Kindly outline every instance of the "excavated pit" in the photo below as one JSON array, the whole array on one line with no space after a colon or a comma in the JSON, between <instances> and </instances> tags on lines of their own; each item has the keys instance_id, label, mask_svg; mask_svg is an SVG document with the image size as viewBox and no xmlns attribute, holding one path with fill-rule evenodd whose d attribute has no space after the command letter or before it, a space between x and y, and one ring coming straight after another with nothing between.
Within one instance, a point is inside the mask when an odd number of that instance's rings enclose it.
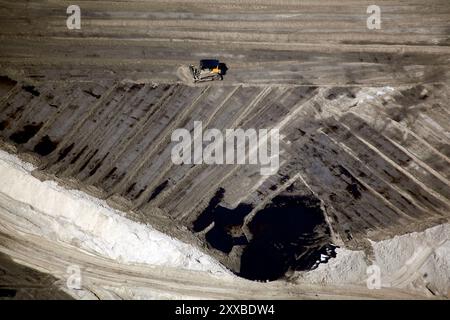
<instances>
[{"instance_id":1,"label":"excavated pit","mask_svg":"<svg viewBox=\"0 0 450 320\"><path fill-rule=\"evenodd\" d=\"M287 190L284 194L276 196L262 209L256 212L247 226L250 233L247 237L243 229L246 217L252 212L253 206L249 204L241 203L234 209L228 209L220 204L226 191L221 187L210 201L207 207L193 224L193 232L200 232L208 228L204 238L212 248L219 250L228 255L235 246L239 246L241 255L232 259L240 259L240 270L233 270L240 276L251 280L272 281L281 278L290 270L303 271L308 271L317 267L319 263L326 263L330 257L335 257L334 245L332 244L330 230L320 205L320 200L311 195L307 196L291 195L292 187Z\"/></svg>"},{"instance_id":2,"label":"excavated pit","mask_svg":"<svg viewBox=\"0 0 450 320\"><path fill-rule=\"evenodd\" d=\"M277 196L265 208L258 212L248 225L253 237L244 250L241 259L241 267L239 275L245 278L255 280L275 280L284 276L288 270L307 271L314 269L320 263L326 263L330 257L335 257L334 246L331 242L330 231L320 207L320 201L313 197Z\"/></svg>"},{"instance_id":3,"label":"excavated pit","mask_svg":"<svg viewBox=\"0 0 450 320\"><path fill-rule=\"evenodd\" d=\"M250 213L253 208L253 206L249 204L240 204L234 209L229 209L220 205L219 203L223 198L225 190L221 187L210 201L208 207L202 212L193 225L193 231L198 233L202 231L213 223L215 224L205 235L205 239L212 247L225 253L229 254L235 245L244 245L249 242L241 230L244 223L244 218Z\"/></svg>"},{"instance_id":4,"label":"excavated pit","mask_svg":"<svg viewBox=\"0 0 450 320\"><path fill-rule=\"evenodd\" d=\"M0 99L0 137L6 149L33 157L44 177L95 195L142 222L151 224L163 231L186 242L196 242L238 275L252 280L273 280L283 277L288 270L310 270L334 255L334 244L353 249L365 249L368 239L382 239L438 224L448 219L448 143L445 139L448 111L443 107L448 99L448 86L433 84L383 88L339 87L326 88L297 86L207 85L197 87L178 84L154 84L79 82L65 84L46 82L31 86L25 82L8 82L9 89ZM258 166L246 165L175 165L171 160L171 133L178 128L193 130L193 121L203 121L205 128L216 128L222 131L228 128L272 128L280 125L280 167L277 173L262 180Z\"/></svg>"}]
</instances>

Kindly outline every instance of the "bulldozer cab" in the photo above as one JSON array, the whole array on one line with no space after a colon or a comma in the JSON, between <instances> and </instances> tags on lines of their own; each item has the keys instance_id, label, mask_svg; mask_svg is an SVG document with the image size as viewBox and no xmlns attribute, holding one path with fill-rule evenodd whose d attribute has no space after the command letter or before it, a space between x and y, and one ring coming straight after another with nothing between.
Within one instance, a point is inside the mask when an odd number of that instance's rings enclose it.
<instances>
[{"instance_id":1,"label":"bulldozer cab","mask_svg":"<svg viewBox=\"0 0 450 320\"><path fill-rule=\"evenodd\" d=\"M199 68L202 70L209 70L214 71L218 73L220 73L219 62L219 60L200 60Z\"/></svg>"}]
</instances>

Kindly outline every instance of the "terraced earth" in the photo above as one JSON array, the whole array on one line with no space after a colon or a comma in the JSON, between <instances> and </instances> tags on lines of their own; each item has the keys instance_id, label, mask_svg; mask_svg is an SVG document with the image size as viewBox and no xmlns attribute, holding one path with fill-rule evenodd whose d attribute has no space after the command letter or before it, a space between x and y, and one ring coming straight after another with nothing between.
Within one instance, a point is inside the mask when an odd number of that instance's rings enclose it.
<instances>
[{"instance_id":1,"label":"terraced earth","mask_svg":"<svg viewBox=\"0 0 450 320\"><path fill-rule=\"evenodd\" d=\"M321 2L275 1L159 1L78 1L82 14L82 30L68 30L65 25L67 3L62 1L0 2L0 72L0 133L3 147L40 166L35 174L90 193L127 212L131 218L150 223L157 228L178 238L199 245L239 275L256 280L277 279L290 269L309 270L320 256L333 257L335 246L357 249L368 249L368 239L379 240L448 222L450 215L449 127L450 4L446 1L433 0L424 5L422 1L377 1L382 10L382 30L366 29L367 5L364 1L325 1ZM278 128L282 137L279 172L269 177L259 175L259 167L254 165L174 165L170 158L172 148L171 135L174 129L186 128L192 131L194 121L202 121L206 128ZM198 85L187 84L179 76L178 68L208 57L218 58L229 67L224 81Z\"/></svg>"}]
</instances>

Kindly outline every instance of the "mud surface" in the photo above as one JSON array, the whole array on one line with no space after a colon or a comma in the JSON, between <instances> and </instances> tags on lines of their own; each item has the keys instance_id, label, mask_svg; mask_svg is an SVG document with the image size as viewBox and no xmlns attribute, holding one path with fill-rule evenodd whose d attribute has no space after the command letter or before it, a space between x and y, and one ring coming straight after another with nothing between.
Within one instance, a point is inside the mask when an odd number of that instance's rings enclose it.
<instances>
[{"instance_id":1,"label":"mud surface","mask_svg":"<svg viewBox=\"0 0 450 320\"><path fill-rule=\"evenodd\" d=\"M355 249L366 249L368 239L384 239L408 232L420 230L449 220L450 177L449 46L450 7L447 1L432 0L425 7L422 1L381 1L383 25L381 30L366 30L366 2L357 1L304 2L259 0L249 3L234 1L159 1L137 2L81 1L82 29L69 31L65 26L66 6L55 1L3 2L0 8L0 134L2 146L39 165L36 175L88 192L129 213L130 218L151 223L157 228L183 240L198 244L235 272L254 279L275 279L290 269L300 270L313 268L322 255L332 257L334 245ZM274 176L261 177L256 166L174 165L170 158L172 148L171 133L178 128L193 130L193 121L202 121L206 128L279 128L282 135L280 169ZM188 82L183 67L203 58L219 58L229 68L223 81L197 85Z\"/></svg>"},{"instance_id":2,"label":"mud surface","mask_svg":"<svg viewBox=\"0 0 450 320\"><path fill-rule=\"evenodd\" d=\"M379 30L367 30L367 6L374 4L369 1L294 1L290 0L224 1L159 1L79 1L81 12L81 30L70 30L66 28L67 3L51 1L3 1L0 9L2 45L0 49L0 66L11 75L30 78L37 81L52 80L83 80L128 79L155 82L178 82L177 71L181 65L197 64L200 59L216 58L227 64L228 70L224 83L331 85L388 85L433 82L449 80L449 33L450 9L447 0L431 0L424 6L422 1L413 0L405 1L381 0L376 3L381 9L382 24Z\"/></svg>"}]
</instances>

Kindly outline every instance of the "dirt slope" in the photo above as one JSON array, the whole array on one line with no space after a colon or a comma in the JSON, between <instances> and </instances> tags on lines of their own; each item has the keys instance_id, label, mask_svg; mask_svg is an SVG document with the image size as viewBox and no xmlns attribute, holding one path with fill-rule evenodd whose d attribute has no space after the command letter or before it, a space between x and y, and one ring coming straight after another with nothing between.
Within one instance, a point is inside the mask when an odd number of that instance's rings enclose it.
<instances>
[{"instance_id":1,"label":"dirt slope","mask_svg":"<svg viewBox=\"0 0 450 320\"><path fill-rule=\"evenodd\" d=\"M366 24L368 2L362 1L187 1L78 1L82 14L82 30L67 30L66 9L69 3L57 1L0 1L0 146L39 166L34 175L85 191L128 213L130 218L149 223L164 232L201 247L238 274L249 253L274 252L271 262L280 277L288 268L308 269L320 254L333 255L331 245L370 251L368 239L379 240L448 222L450 213L449 126L450 5L447 0L417 1L380 1L382 29L368 31ZM279 172L271 177L261 177L256 166L177 166L170 160L171 134L177 127L192 130L194 121L201 121L208 128L279 128L282 136ZM224 81L194 86L179 77L179 68L204 58L218 58L229 67ZM286 216L280 225L273 224L272 209L278 207L287 212L303 212L293 225ZM308 219L307 237L297 234L299 227L282 234L303 219ZM258 235L258 230L269 225L275 237L269 240Z\"/></svg>"}]
</instances>

